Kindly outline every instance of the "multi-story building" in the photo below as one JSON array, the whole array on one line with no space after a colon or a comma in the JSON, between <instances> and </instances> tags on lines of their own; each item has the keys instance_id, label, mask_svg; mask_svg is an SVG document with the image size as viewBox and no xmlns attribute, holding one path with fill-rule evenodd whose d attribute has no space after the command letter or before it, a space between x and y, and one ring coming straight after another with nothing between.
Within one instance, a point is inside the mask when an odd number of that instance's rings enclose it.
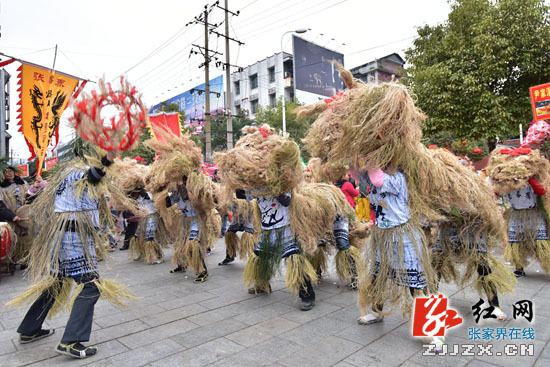
<instances>
[{"instance_id":1,"label":"multi-story building","mask_svg":"<svg viewBox=\"0 0 550 367\"><path fill-rule=\"evenodd\" d=\"M236 72L231 75L231 82L232 104L231 108L233 116L243 112L252 118L257 110L258 106L275 106L276 102L284 93L286 100L294 100L293 81L293 60L291 54L284 52L275 54L254 64L245 67L242 71Z\"/></svg>"},{"instance_id":2,"label":"multi-story building","mask_svg":"<svg viewBox=\"0 0 550 367\"><path fill-rule=\"evenodd\" d=\"M372 61L362 65L355 67L350 70L354 77L368 83L375 83L390 82L394 76L397 79L402 77L403 69L405 62L397 53L393 53L386 56Z\"/></svg>"},{"instance_id":3,"label":"multi-story building","mask_svg":"<svg viewBox=\"0 0 550 367\"><path fill-rule=\"evenodd\" d=\"M284 93L286 100L294 100L293 59L292 54L284 52L275 54L254 64L248 66L241 71L231 74L232 114L237 115L243 112L253 118L259 106L275 106L277 101ZM394 76L396 80L401 77L405 61L396 53L394 53L351 69L352 74L357 78L367 82L377 83L391 81ZM315 101L305 101L310 104ZM325 98L319 95L319 99Z\"/></svg>"}]
</instances>

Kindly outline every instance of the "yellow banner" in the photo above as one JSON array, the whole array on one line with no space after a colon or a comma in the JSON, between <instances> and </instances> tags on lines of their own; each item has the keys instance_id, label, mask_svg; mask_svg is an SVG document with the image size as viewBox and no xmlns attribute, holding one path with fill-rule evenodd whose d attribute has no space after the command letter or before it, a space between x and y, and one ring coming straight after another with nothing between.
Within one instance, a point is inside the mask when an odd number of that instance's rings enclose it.
<instances>
[{"instance_id":1,"label":"yellow banner","mask_svg":"<svg viewBox=\"0 0 550 367\"><path fill-rule=\"evenodd\" d=\"M54 134L58 142L58 128L61 116L66 107L71 96L79 82L79 79L33 65L23 63L19 69L19 90L20 94L19 123L20 127L19 131L23 133L31 155L30 160L37 157L37 167L40 174L48 147Z\"/></svg>"}]
</instances>

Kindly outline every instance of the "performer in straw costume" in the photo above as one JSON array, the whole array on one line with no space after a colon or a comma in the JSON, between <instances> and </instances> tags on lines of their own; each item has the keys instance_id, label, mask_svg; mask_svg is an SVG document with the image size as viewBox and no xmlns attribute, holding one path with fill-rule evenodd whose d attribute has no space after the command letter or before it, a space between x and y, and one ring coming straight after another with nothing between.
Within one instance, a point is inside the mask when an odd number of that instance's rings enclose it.
<instances>
[{"instance_id":1,"label":"performer in straw costume","mask_svg":"<svg viewBox=\"0 0 550 367\"><path fill-rule=\"evenodd\" d=\"M498 194L503 195L509 200L510 208L505 215L508 223L508 235L509 243L505 250L505 258L513 264L515 268L514 274L518 277L524 277L529 256L535 258L546 273L550 273L550 242L548 236L548 228L549 219L547 210L550 206L550 196L546 191L550 184L550 164L546 158L542 157L539 150L524 147L514 149L498 148L492 152L487 171L494 189Z\"/></svg>"},{"instance_id":2,"label":"performer in straw costume","mask_svg":"<svg viewBox=\"0 0 550 367\"><path fill-rule=\"evenodd\" d=\"M320 113L305 139L306 149L321 160L320 169L335 180L343 174L346 166L360 171L362 179L370 183L372 188L369 199L376 209L376 226L370 238L368 256L369 274L360 284L359 301L361 316L358 321L363 325L383 320L382 305L388 302L408 315L411 311L414 295L429 294L436 290L437 278L430 261L429 251L420 224L421 217L431 221L444 220L441 210L449 210L454 206L475 218L483 217L487 233L498 233L501 229L499 214L493 211L494 205L485 203L487 195L479 184L477 176L464 176L447 166L444 161L430 152L420 143L421 135L420 123L425 117L415 106L405 86L394 83L386 83L378 85L366 84L353 78L350 72L337 65L341 75L348 88L346 92L312 105L298 108L298 116ZM432 340L440 349L443 340Z\"/></svg>"},{"instance_id":3,"label":"performer in straw costume","mask_svg":"<svg viewBox=\"0 0 550 367\"><path fill-rule=\"evenodd\" d=\"M212 248L220 230L221 224L220 217L215 209L218 203L219 190L217 184L211 181L209 177L201 172L202 156L201 151L191 139L188 134L181 137L166 136L167 143L163 144L155 140L146 141L147 146L159 153L158 158L151 167L150 180L146 187L153 195L156 207L166 224L176 235L172 260L176 267L171 272L184 272L187 266L191 267L197 276L195 282L204 282L208 277L208 272L204 258L208 248Z\"/></svg>"},{"instance_id":4,"label":"performer in straw costume","mask_svg":"<svg viewBox=\"0 0 550 367\"><path fill-rule=\"evenodd\" d=\"M145 125L145 109L135 89L121 77L121 91L114 92L109 84L99 81L99 98L94 90L91 97L83 93L82 100L74 104L74 126L81 137L107 150L107 155L91 148L87 155L77 153L78 158L60 167L44 191L34 203L34 219L41 227L31 249L28 270L32 284L23 294L7 304L16 305L35 299L17 330L20 335L20 343L30 343L53 334L53 330L42 329L43 321L65 308L71 311L61 342L56 347L56 352L78 358L86 358L97 353L97 347L86 347L81 343L89 341L92 327L94 306L100 296L122 307L121 297L134 298L128 288L108 279L100 278L97 266L98 256L105 256L103 243L107 242L107 234L114 225L106 195L121 202L129 201L124 194L105 177L107 167L111 166L117 150L132 149ZM107 128L100 114L102 106L113 104L126 106L118 119L112 118L111 128ZM71 289L75 282L76 288L71 298ZM132 203L126 203L127 207L132 207ZM132 107L137 107L137 114Z\"/></svg>"}]
</instances>

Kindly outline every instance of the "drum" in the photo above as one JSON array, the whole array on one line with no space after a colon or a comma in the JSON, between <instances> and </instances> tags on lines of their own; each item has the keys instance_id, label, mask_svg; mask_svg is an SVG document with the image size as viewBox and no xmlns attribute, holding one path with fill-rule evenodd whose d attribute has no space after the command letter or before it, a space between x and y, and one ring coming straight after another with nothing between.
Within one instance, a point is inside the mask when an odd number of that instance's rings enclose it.
<instances>
[{"instance_id":1,"label":"drum","mask_svg":"<svg viewBox=\"0 0 550 367\"><path fill-rule=\"evenodd\" d=\"M21 218L18 222L14 223L24 229L30 229L32 226L32 222L30 218L32 211L32 206L28 204L22 206L16 210L16 215Z\"/></svg>"},{"instance_id":2,"label":"drum","mask_svg":"<svg viewBox=\"0 0 550 367\"><path fill-rule=\"evenodd\" d=\"M8 255L10 249L15 243L15 235L11 229L8 223L4 222L0 222L0 260L4 260Z\"/></svg>"}]
</instances>

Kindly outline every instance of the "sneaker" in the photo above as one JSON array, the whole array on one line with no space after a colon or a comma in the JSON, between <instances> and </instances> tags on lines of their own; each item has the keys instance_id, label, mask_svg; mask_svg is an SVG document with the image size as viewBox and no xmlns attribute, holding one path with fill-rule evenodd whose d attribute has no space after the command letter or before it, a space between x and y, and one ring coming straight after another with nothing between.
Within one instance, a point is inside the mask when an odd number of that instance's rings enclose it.
<instances>
[{"instance_id":1,"label":"sneaker","mask_svg":"<svg viewBox=\"0 0 550 367\"><path fill-rule=\"evenodd\" d=\"M195 284L196 283L201 283L206 281L208 277L208 273L206 271L196 276L198 277L194 279Z\"/></svg>"},{"instance_id":2,"label":"sneaker","mask_svg":"<svg viewBox=\"0 0 550 367\"><path fill-rule=\"evenodd\" d=\"M33 342L44 338L54 334L55 330L53 329L41 329L36 333L32 335L26 335L20 334L19 339L19 343L21 344L25 344Z\"/></svg>"},{"instance_id":3,"label":"sneaker","mask_svg":"<svg viewBox=\"0 0 550 367\"><path fill-rule=\"evenodd\" d=\"M210 256L211 254L211 250L212 249L208 248L207 247L206 256Z\"/></svg>"},{"instance_id":4,"label":"sneaker","mask_svg":"<svg viewBox=\"0 0 550 367\"><path fill-rule=\"evenodd\" d=\"M268 294L272 292L271 286L269 285L267 291L266 289L262 287L263 288L252 287L248 289L248 294L258 295L261 294Z\"/></svg>"},{"instance_id":5,"label":"sneaker","mask_svg":"<svg viewBox=\"0 0 550 367\"><path fill-rule=\"evenodd\" d=\"M507 316L506 313L504 313L500 307L496 307L495 305L493 312L493 315L495 315L498 321L505 321L507 320Z\"/></svg>"},{"instance_id":6,"label":"sneaker","mask_svg":"<svg viewBox=\"0 0 550 367\"><path fill-rule=\"evenodd\" d=\"M321 280L322 276L322 268L318 268L316 272L319 280Z\"/></svg>"},{"instance_id":7,"label":"sneaker","mask_svg":"<svg viewBox=\"0 0 550 367\"><path fill-rule=\"evenodd\" d=\"M513 272L517 279L518 278L525 277L526 274L525 273L523 270L516 270Z\"/></svg>"},{"instance_id":8,"label":"sneaker","mask_svg":"<svg viewBox=\"0 0 550 367\"><path fill-rule=\"evenodd\" d=\"M361 316L357 319L358 324L361 325L367 325L382 322L384 318L384 316L374 311L370 311L367 315Z\"/></svg>"},{"instance_id":9,"label":"sneaker","mask_svg":"<svg viewBox=\"0 0 550 367\"><path fill-rule=\"evenodd\" d=\"M351 289L349 290L356 291L358 288L358 283L357 279L353 278L352 277L351 281L348 286Z\"/></svg>"},{"instance_id":10,"label":"sneaker","mask_svg":"<svg viewBox=\"0 0 550 367\"><path fill-rule=\"evenodd\" d=\"M77 341L76 343L68 344L59 343L56 348L55 351L61 354L64 354L72 357L77 358L83 359L95 355L99 349L96 347L86 347Z\"/></svg>"},{"instance_id":11,"label":"sneaker","mask_svg":"<svg viewBox=\"0 0 550 367\"><path fill-rule=\"evenodd\" d=\"M118 249L121 251L128 250L129 248L129 246L125 245L124 245L120 248Z\"/></svg>"},{"instance_id":12,"label":"sneaker","mask_svg":"<svg viewBox=\"0 0 550 367\"><path fill-rule=\"evenodd\" d=\"M179 265L175 268L170 270L170 273L172 273L185 272L186 270L185 268Z\"/></svg>"},{"instance_id":13,"label":"sneaker","mask_svg":"<svg viewBox=\"0 0 550 367\"><path fill-rule=\"evenodd\" d=\"M304 311L308 311L312 309L315 305L315 300L302 300L302 303L300 307L300 310Z\"/></svg>"},{"instance_id":14,"label":"sneaker","mask_svg":"<svg viewBox=\"0 0 550 367\"><path fill-rule=\"evenodd\" d=\"M160 264L164 262L165 261L161 258L158 259L152 262L152 264Z\"/></svg>"},{"instance_id":15,"label":"sneaker","mask_svg":"<svg viewBox=\"0 0 550 367\"><path fill-rule=\"evenodd\" d=\"M221 262L217 264L220 266L227 265L233 262L234 260L234 258L227 257Z\"/></svg>"}]
</instances>

